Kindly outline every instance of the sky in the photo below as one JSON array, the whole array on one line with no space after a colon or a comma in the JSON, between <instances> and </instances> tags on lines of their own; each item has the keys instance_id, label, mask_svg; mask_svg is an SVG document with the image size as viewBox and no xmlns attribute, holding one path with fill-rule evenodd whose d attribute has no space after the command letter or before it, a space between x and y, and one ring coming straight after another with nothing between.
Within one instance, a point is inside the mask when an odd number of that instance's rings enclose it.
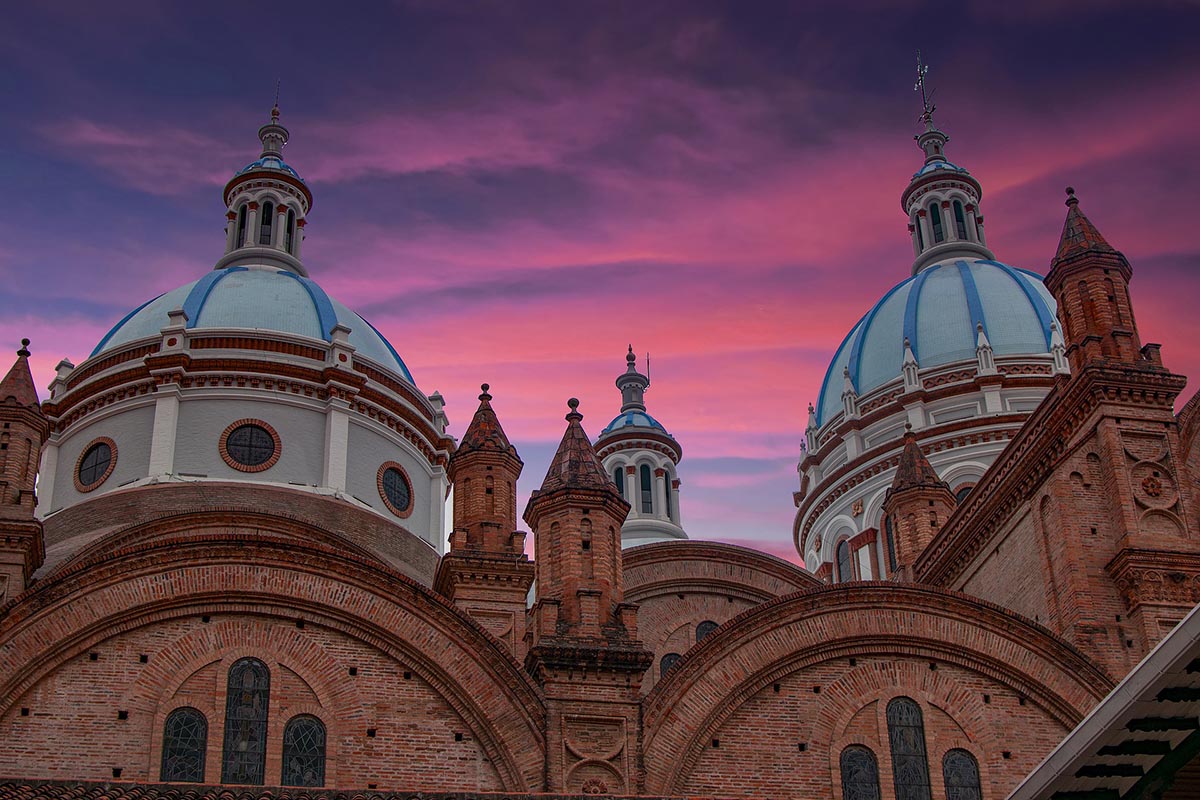
<instances>
[{"instance_id":1,"label":"sky","mask_svg":"<svg viewBox=\"0 0 1200 800\"><path fill-rule=\"evenodd\" d=\"M851 4L783 2L416 2L387 3L23 3L6 10L0 44L0 346L30 337L36 382L45 388L63 356L79 365L112 324L141 302L204 275L223 252L224 181L258 155L257 127L266 121L278 80L283 123L292 131L285 155L314 192L303 253L312 278L383 331L404 358L421 390L445 395L453 435L461 435L486 381L502 423L526 463L520 503L539 484L563 429L567 397L576 396L593 437L617 413L626 346L652 358L648 408L683 445L681 513L690 536L753 546L795 561L791 531L802 430L830 358L847 331L890 287L911 275L912 252L899 195L919 165L915 51L922 50L950 159L980 179L989 244L1000 260L1045 274L1062 228L1064 186L1073 185L1088 216L1134 266L1132 292L1142 341L1159 342L1171 369L1200 380L1200 248L1197 244L1200 112L1200 3L1027 0L987 3L868 0Z\"/></svg>"}]
</instances>

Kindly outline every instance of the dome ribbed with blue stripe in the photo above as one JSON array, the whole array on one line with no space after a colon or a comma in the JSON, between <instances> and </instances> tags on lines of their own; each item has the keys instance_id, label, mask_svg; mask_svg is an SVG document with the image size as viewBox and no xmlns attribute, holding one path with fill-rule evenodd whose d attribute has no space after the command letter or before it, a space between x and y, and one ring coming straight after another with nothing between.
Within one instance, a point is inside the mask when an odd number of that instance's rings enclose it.
<instances>
[{"instance_id":1,"label":"dome ribbed with blue stripe","mask_svg":"<svg viewBox=\"0 0 1200 800\"><path fill-rule=\"evenodd\" d=\"M981 323L996 356L1023 354L1049 354L1056 303L1037 274L988 259L952 259L931 266L892 288L852 329L839 348L824 378L817 410L818 424L823 425L842 409L843 371L847 368L855 390L861 396L902 375L904 340L908 339L921 370L976 358L976 325Z\"/></svg>"},{"instance_id":2,"label":"dome ribbed with blue stripe","mask_svg":"<svg viewBox=\"0 0 1200 800\"><path fill-rule=\"evenodd\" d=\"M156 336L168 323L168 312L181 307L188 316L187 329L241 329L290 334L329 342L334 327L340 324L350 329L349 343L356 348L356 354L400 375L410 383L414 383L411 374L394 348L369 322L327 294L315 281L284 269L236 266L210 272L200 279L159 296L136 308L116 324L98 344L92 356L138 340Z\"/></svg>"}]
</instances>

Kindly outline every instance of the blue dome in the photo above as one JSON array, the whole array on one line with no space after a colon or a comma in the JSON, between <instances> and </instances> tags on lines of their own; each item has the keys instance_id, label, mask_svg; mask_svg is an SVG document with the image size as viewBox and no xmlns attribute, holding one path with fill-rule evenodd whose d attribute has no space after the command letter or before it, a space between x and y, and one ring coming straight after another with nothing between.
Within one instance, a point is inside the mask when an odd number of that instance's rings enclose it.
<instances>
[{"instance_id":1,"label":"blue dome","mask_svg":"<svg viewBox=\"0 0 1200 800\"><path fill-rule=\"evenodd\" d=\"M940 170L954 172L962 174L969 174L968 170L944 160L936 160L923 166L920 170L913 174L914 179Z\"/></svg>"},{"instance_id":2,"label":"blue dome","mask_svg":"<svg viewBox=\"0 0 1200 800\"><path fill-rule=\"evenodd\" d=\"M235 173L235 177L251 171L263 169L281 171L286 172L302 182L303 180L296 170L281 159L274 156L265 156L254 161L249 164Z\"/></svg>"},{"instance_id":3,"label":"blue dome","mask_svg":"<svg viewBox=\"0 0 1200 800\"><path fill-rule=\"evenodd\" d=\"M611 421L601 432L601 436L614 432L625 427L638 427L655 429L670 437L664 426L647 413L643 411L628 411L620 414Z\"/></svg>"},{"instance_id":4,"label":"blue dome","mask_svg":"<svg viewBox=\"0 0 1200 800\"><path fill-rule=\"evenodd\" d=\"M933 265L891 289L851 330L832 359L822 386L817 410L818 424L822 425L842 409L843 372L846 367L860 396L902 375L903 343L907 337L921 369L975 358L976 324L981 322L995 355L1048 353L1056 304L1039 275L991 260L957 259Z\"/></svg>"},{"instance_id":5,"label":"blue dome","mask_svg":"<svg viewBox=\"0 0 1200 800\"><path fill-rule=\"evenodd\" d=\"M187 328L237 328L280 332L329 341L333 327L340 323L350 329L349 341L359 355L403 376L409 382L415 384L409 371L391 344L366 320L326 294L314 281L285 270L236 266L210 272L200 279L159 296L134 309L110 330L93 351L92 356L136 340L156 336L168 322L168 312L180 307L187 313Z\"/></svg>"}]
</instances>

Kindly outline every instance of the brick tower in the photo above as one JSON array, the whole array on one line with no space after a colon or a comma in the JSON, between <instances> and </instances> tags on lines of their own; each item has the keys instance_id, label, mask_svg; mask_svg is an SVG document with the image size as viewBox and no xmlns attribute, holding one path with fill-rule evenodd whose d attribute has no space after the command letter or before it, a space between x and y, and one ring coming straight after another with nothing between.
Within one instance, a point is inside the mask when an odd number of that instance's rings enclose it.
<instances>
[{"instance_id":1,"label":"brick tower","mask_svg":"<svg viewBox=\"0 0 1200 800\"><path fill-rule=\"evenodd\" d=\"M883 506L885 540L891 576L894 580L912 581L912 565L944 524L957 505L948 483L940 479L918 445L910 426L903 437L904 445L892 485L886 494Z\"/></svg>"},{"instance_id":2,"label":"brick tower","mask_svg":"<svg viewBox=\"0 0 1200 800\"><path fill-rule=\"evenodd\" d=\"M534 532L536 546L537 598L532 610L526 667L544 687L547 709L547 789L552 792L607 794L636 794L640 784L637 749L640 737L639 686L653 656L638 639L635 606L623 602L620 528L630 508L606 473L581 425L577 399L570 399L567 428L541 488L532 494L524 516Z\"/></svg>"},{"instance_id":3,"label":"brick tower","mask_svg":"<svg viewBox=\"0 0 1200 800\"><path fill-rule=\"evenodd\" d=\"M1065 382L1048 425L1062 434L1069 457L1058 464L1040 513L1051 544L1047 551L1050 576L1056 585L1058 625L1068 638L1100 655L1114 676L1126 672L1200 600L1200 538L1196 520L1189 515L1193 489L1181 474L1183 459L1173 404L1186 381L1163 367L1158 344L1141 346L1127 288L1133 272L1125 256L1112 247L1080 209L1073 190L1068 187L1068 210L1059 246L1045 283L1056 298L1072 375Z\"/></svg>"},{"instance_id":4,"label":"brick tower","mask_svg":"<svg viewBox=\"0 0 1200 800\"><path fill-rule=\"evenodd\" d=\"M468 612L508 645L518 659L525 657L526 598L534 576L534 566L524 553L525 533L516 529L516 484L524 465L507 437L491 405L489 386L483 383L479 406L449 464L448 475L455 488L454 524L449 553L441 560L434 588Z\"/></svg>"},{"instance_id":5,"label":"brick tower","mask_svg":"<svg viewBox=\"0 0 1200 800\"><path fill-rule=\"evenodd\" d=\"M43 563L44 551L42 524L34 515L36 505L35 484L38 472L40 452L49 432L49 423L41 410L28 364L29 339L24 339L16 361L0 383L0 529L3 535L0 541L0 604L23 591L31 575Z\"/></svg>"}]
</instances>

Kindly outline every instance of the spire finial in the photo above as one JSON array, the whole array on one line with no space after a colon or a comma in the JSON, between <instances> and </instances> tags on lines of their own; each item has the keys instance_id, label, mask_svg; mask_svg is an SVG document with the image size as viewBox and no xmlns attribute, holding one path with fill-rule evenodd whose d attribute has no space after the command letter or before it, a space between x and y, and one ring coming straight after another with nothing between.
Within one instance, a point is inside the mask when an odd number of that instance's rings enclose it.
<instances>
[{"instance_id":1,"label":"spire finial","mask_svg":"<svg viewBox=\"0 0 1200 800\"><path fill-rule=\"evenodd\" d=\"M31 341L27 338L22 338L21 343L21 348L17 352L18 356L26 357L30 357L30 351L27 349Z\"/></svg>"},{"instance_id":2,"label":"spire finial","mask_svg":"<svg viewBox=\"0 0 1200 800\"><path fill-rule=\"evenodd\" d=\"M567 405L569 406L570 410L565 419L570 422L575 422L583 419L583 415L577 411L580 401L576 398L573 397L567 400Z\"/></svg>"},{"instance_id":3,"label":"spire finial","mask_svg":"<svg viewBox=\"0 0 1200 800\"><path fill-rule=\"evenodd\" d=\"M489 393L490 386L486 383L481 383L481 394L477 397L481 401L489 401L493 398Z\"/></svg>"},{"instance_id":4,"label":"spire finial","mask_svg":"<svg viewBox=\"0 0 1200 800\"><path fill-rule=\"evenodd\" d=\"M271 113L272 122L277 123L279 118L279 99L281 79L277 79L275 91L274 101Z\"/></svg>"},{"instance_id":5,"label":"spire finial","mask_svg":"<svg viewBox=\"0 0 1200 800\"><path fill-rule=\"evenodd\" d=\"M633 365L636 359L632 346L632 344L629 344L628 351L626 356L626 360L628 364Z\"/></svg>"},{"instance_id":6,"label":"spire finial","mask_svg":"<svg viewBox=\"0 0 1200 800\"><path fill-rule=\"evenodd\" d=\"M1069 206L1078 205L1079 201L1075 195L1075 191L1073 187L1069 186L1065 189L1068 198L1064 203Z\"/></svg>"},{"instance_id":7,"label":"spire finial","mask_svg":"<svg viewBox=\"0 0 1200 800\"><path fill-rule=\"evenodd\" d=\"M919 91L921 95L923 110L920 120L925 123L927 130L934 130L932 115L936 108L932 103L932 92L927 93L925 77L928 72L928 65L923 63L920 50L917 49L917 80L913 91Z\"/></svg>"}]
</instances>

